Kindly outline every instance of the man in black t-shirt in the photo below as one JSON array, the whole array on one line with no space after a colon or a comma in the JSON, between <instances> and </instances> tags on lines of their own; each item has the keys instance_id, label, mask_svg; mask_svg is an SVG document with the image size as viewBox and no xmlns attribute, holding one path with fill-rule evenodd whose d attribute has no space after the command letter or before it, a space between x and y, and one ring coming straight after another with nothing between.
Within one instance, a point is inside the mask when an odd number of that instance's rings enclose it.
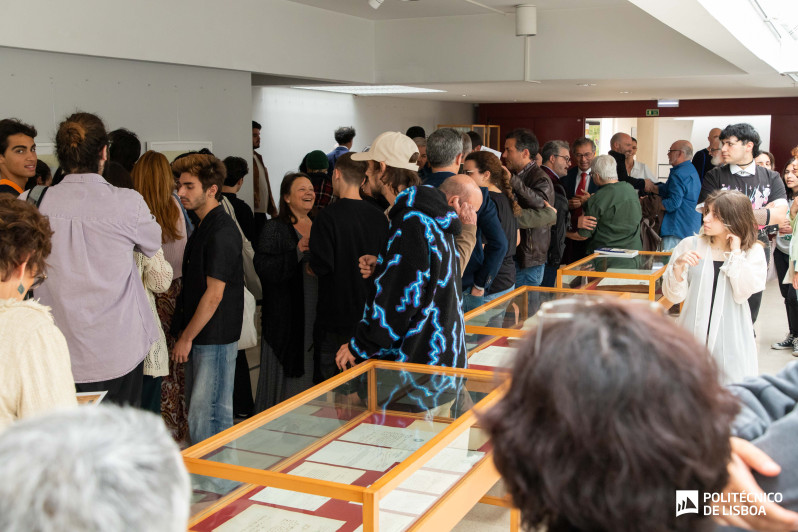
<instances>
[{"instance_id":1,"label":"man in black t-shirt","mask_svg":"<svg viewBox=\"0 0 798 532\"><path fill-rule=\"evenodd\" d=\"M187 396L190 400L188 416L190 436L193 443L204 440L233 425L232 398L237 346L242 326L244 284L243 279L242 240L235 223L220 204L221 189L226 174L224 164L212 155L192 154L175 161L171 168L181 181L178 192L182 205L197 215L201 221L188 240L183 257L183 286L177 302L171 331L178 337L171 357L178 362L188 362L186 369Z\"/></svg>"},{"instance_id":2,"label":"man in black t-shirt","mask_svg":"<svg viewBox=\"0 0 798 532\"><path fill-rule=\"evenodd\" d=\"M368 202L361 200L359 189L366 176L367 162L352 161L350 152L338 156L332 175L333 195L339 199L320 211L314 223L310 238L310 267L319 279L319 291L317 303L315 334L317 348L314 354L314 382L318 383L338 374L335 359L338 349L354 335L355 327L363 314L363 309L373 284L370 279L363 279L358 265L359 256L378 254L387 237L388 221L383 212Z\"/></svg>"},{"instance_id":3,"label":"man in black t-shirt","mask_svg":"<svg viewBox=\"0 0 798 532\"><path fill-rule=\"evenodd\" d=\"M748 196L751 202L755 218L760 228L759 239L763 242L767 261L770 259L770 247L765 227L773 225L779 225L786 217L788 206L784 184L779 174L756 165L753 159L759 154L761 141L759 135L751 125L746 123L728 125L720 134L722 165L711 169L704 177L699 200L699 207L711 193L717 190L737 190ZM749 303L751 310L752 322L756 321L762 297L762 291L749 297Z\"/></svg>"}]
</instances>

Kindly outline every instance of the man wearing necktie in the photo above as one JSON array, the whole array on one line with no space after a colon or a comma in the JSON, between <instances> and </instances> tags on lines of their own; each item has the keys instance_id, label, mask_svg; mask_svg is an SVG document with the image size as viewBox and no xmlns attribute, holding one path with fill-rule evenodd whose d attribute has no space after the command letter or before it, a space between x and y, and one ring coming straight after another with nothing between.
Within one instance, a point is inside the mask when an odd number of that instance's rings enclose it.
<instances>
[{"instance_id":1,"label":"man wearing necktie","mask_svg":"<svg viewBox=\"0 0 798 532\"><path fill-rule=\"evenodd\" d=\"M778 226L786 217L788 206L784 183L778 173L756 165L754 159L760 152L760 136L750 124L740 123L727 126L720 133L722 165L714 168L706 173L702 184L698 207L702 207L706 197L716 190L737 190L747 195L751 201L755 218L759 226L759 240L763 242L767 261L770 261L770 247L766 227L773 225ZM761 302L762 291L749 297L752 320L755 324Z\"/></svg>"},{"instance_id":2,"label":"man wearing necktie","mask_svg":"<svg viewBox=\"0 0 798 532\"><path fill-rule=\"evenodd\" d=\"M566 245L561 264L569 264L585 257L587 241L574 238L577 228L577 221L582 212L582 205L598 188L591 178L591 165L595 157L596 147L594 141L585 136L574 141L572 146L573 154L573 159L576 163L559 182L565 189L569 209L571 213L571 223L566 236Z\"/></svg>"},{"instance_id":3,"label":"man wearing necktie","mask_svg":"<svg viewBox=\"0 0 798 532\"><path fill-rule=\"evenodd\" d=\"M267 215L274 216L278 213L271 192L268 173L260 154L254 151L260 147L260 137L261 125L253 119L252 124L253 160L253 167L252 165L253 176L255 235L259 235L261 230L267 219Z\"/></svg>"}]
</instances>

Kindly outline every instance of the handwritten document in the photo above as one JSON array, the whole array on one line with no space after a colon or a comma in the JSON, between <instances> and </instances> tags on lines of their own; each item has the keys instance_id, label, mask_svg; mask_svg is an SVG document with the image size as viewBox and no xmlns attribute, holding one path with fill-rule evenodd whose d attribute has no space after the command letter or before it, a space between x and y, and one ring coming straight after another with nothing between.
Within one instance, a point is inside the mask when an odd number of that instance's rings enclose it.
<instances>
[{"instance_id":1,"label":"handwritten document","mask_svg":"<svg viewBox=\"0 0 798 532\"><path fill-rule=\"evenodd\" d=\"M214 529L214 532L335 532L346 522L314 516L266 506L254 505L249 507L222 525Z\"/></svg>"},{"instance_id":2,"label":"handwritten document","mask_svg":"<svg viewBox=\"0 0 798 532\"><path fill-rule=\"evenodd\" d=\"M267 487L251 497L251 500L293 508L311 511L316 511L331 498L271 487ZM307 462L304 462L288 474L346 484L350 484L362 476L366 471Z\"/></svg>"},{"instance_id":3,"label":"handwritten document","mask_svg":"<svg viewBox=\"0 0 798 532\"><path fill-rule=\"evenodd\" d=\"M498 346L490 346L471 355L468 361L470 365L478 365L492 367L510 367L514 361L517 350L514 348Z\"/></svg>"},{"instance_id":4,"label":"handwritten document","mask_svg":"<svg viewBox=\"0 0 798 532\"><path fill-rule=\"evenodd\" d=\"M349 441L359 443L415 451L435 435L426 431L421 431L405 428L364 423L357 426L352 430L340 436L341 440Z\"/></svg>"},{"instance_id":5,"label":"handwritten document","mask_svg":"<svg viewBox=\"0 0 798 532\"><path fill-rule=\"evenodd\" d=\"M406 450L400 449L377 447L341 441L334 441L329 444L307 458L308 461L318 462L335 465L379 471L385 471L394 464L405 459L412 453Z\"/></svg>"}]
</instances>

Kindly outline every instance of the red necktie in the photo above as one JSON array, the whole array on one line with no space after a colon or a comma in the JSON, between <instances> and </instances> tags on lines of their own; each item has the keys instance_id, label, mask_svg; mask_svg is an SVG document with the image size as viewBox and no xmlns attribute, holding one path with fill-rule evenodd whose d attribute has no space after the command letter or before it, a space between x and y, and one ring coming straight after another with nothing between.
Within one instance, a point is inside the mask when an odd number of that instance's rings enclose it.
<instances>
[{"instance_id":1,"label":"red necktie","mask_svg":"<svg viewBox=\"0 0 798 532\"><path fill-rule=\"evenodd\" d=\"M581 175L581 179L577 187L575 195L577 196L582 195L585 193L587 186L588 173L582 171ZM571 220L573 229L576 230L579 216L583 215L583 210L580 206L579 208L575 209L572 215Z\"/></svg>"}]
</instances>

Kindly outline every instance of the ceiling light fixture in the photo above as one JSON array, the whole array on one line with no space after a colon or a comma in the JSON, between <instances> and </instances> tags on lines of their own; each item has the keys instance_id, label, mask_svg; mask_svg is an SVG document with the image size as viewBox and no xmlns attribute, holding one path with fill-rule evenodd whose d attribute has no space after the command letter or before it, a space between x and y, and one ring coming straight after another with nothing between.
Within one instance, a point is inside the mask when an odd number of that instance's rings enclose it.
<instances>
[{"instance_id":1,"label":"ceiling light fixture","mask_svg":"<svg viewBox=\"0 0 798 532\"><path fill-rule=\"evenodd\" d=\"M577 86L584 87L591 87L596 86L596 83L577 83Z\"/></svg>"},{"instance_id":2,"label":"ceiling light fixture","mask_svg":"<svg viewBox=\"0 0 798 532\"><path fill-rule=\"evenodd\" d=\"M620 94L628 94L632 91L620 91Z\"/></svg>"},{"instance_id":3,"label":"ceiling light fixture","mask_svg":"<svg viewBox=\"0 0 798 532\"><path fill-rule=\"evenodd\" d=\"M782 72L781 75L789 77L793 82L798 82L798 72Z\"/></svg>"},{"instance_id":4,"label":"ceiling light fixture","mask_svg":"<svg viewBox=\"0 0 798 532\"><path fill-rule=\"evenodd\" d=\"M658 107L662 108L665 107L679 107L679 100L677 99L658 99L657 103Z\"/></svg>"},{"instance_id":5,"label":"ceiling light fixture","mask_svg":"<svg viewBox=\"0 0 798 532\"><path fill-rule=\"evenodd\" d=\"M370 85L360 86L328 85L320 85L318 86L294 86L291 88L298 89L311 90L367 96L376 95L408 94L425 93L438 93L447 92L443 90L395 85Z\"/></svg>"},{"instance_id":6,"label":"ceiling light fixture","mask_svg":"<svg viewBox=\"0 0 798 532\"><path fill-rule=\"evenodd\" d=\"M376 10L377 9L383 4L384 0L368 0L368 2L369 6Z\"/></svg>"}]
</instances>

